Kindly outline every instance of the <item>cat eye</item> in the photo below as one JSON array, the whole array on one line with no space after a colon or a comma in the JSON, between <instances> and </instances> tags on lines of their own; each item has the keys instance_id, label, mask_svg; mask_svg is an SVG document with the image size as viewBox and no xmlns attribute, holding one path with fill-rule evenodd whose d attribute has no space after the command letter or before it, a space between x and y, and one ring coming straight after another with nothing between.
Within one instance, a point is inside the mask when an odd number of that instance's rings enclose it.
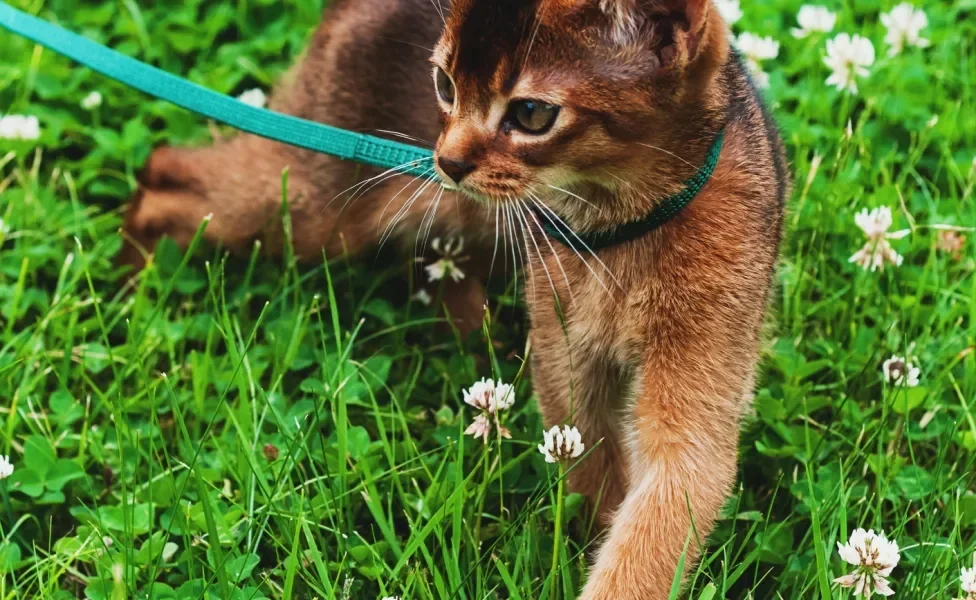
<instances>
[{"instance_id":1,"label":"cat eye","mask_svg":"<svg viewBox=\"0 0 976 600\"><path fill-rule=\"evenodd\" d=\"M559 113L559 107L548 103L531 100L520 100L513 103L511 109L511 117L520 130L534 134L542 134L549 130L555 122Z\"/></svg>"},{"instance_id":2,"label":"cat eye","mask_svg":"<svg viewBox=\"0 0 976 600\"><path fill-rule=\"evenodd\" d=\"M455 99L455 90L454 83L445 71L441 67L437 67L435 75L435 84L436 90L441 100L445 103L453 106Z\"/></svg>"}]
</instances>

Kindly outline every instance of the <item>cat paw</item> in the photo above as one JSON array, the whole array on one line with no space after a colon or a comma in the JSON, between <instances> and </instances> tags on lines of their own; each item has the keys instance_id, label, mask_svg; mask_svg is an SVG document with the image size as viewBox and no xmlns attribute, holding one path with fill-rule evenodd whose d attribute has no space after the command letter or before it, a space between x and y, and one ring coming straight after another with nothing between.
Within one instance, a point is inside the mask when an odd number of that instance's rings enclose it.
<instances>
[{"instance_id":1,"label":"cat paw","mask_svg":"<svg viewBox=\"0 0 976 600\"><path fill-rule=\"evenodd\" d=\"M122 228L123 246L119 256L119 264L128 265L140 270L145 266L157 243L164 236L170 237L180 245L186 247L207 213L203 181L192 162L181 150L165 147L156 149L139 175L139 186L126 208Z\"/></svg>"}]
</instances>

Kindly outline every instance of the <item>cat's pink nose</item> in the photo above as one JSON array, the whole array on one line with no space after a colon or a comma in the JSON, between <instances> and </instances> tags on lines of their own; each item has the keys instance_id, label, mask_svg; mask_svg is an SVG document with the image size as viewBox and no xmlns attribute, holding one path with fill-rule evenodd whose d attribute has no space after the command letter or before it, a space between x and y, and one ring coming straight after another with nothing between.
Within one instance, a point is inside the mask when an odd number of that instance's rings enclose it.
<instances>
[{"instance_id":1,"label":"cat's pink nose","mask_svg":"<svg viewBox=\"0 0 976 600\"><path fill-rule=\"evenodd\" d=\"M452 180L449 182L457 185L468 175L475 170L476 166L474 163L461 160L457 160L440 156L437 160L438 165L443 173Z\"/></svg>"}]
</instances>

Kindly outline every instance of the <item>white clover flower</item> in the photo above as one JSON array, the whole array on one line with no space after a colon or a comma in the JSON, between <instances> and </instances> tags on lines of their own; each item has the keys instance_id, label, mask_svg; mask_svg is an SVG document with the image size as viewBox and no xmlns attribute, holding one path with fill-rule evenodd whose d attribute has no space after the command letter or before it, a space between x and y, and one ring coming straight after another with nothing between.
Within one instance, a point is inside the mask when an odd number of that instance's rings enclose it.
<instances>
[{"instance_id":1,"label":"white clover flower","mask_svg":"<svg viewBox=\"0 0 976 600\"><path fill-rule=\"evenodd\" d=\"M961 568L960 583L963 592L967 594L965 597L958 600L976 600L976 554L973 555L973 567L969 569L965 568Z\"/></svg>"},{"instance_id":2,"label":"white clover flower","mask_svg":"<svg viewBox=\"0 0 976 600\"><path fill-rule=\"evenodd\" d=\"M889 597L895 593L888 584L887 578L898 563L900 556L897 543L886 538L883 533L877 534L873 531L859 528L852 533L847 544L843 545L838 542L838 552L843 560L857 568L851 574L833 580L843 587L854 588L854 595L869 598L874 593Z\"/></svg>"},{"instance_id":3,"label":"white clover flower","mask_svg":"<svg viewBox=\"0 0 976 600\"><path fill-rule=\"evenodd\" d=\"M412 295L411 298L412 301L416 301L425 306L430 306L434 300L426 289L420 289Z\"/></svg>"},{"instance_id":4,"label":"white clover flower","mask_svg":"<svg viewBox=\"0 0 976 600\"><path fill-rule=\"evenodd\" d=\"M179 545L169 542L164 545L161 555L162 560L167 563L171 562L176 553L179 549Z\"/></svg>"},{"instance_id":5,"label":"white clover flower","mask_svg":"<svg viewBox=\"0 0 976 600\"><path fill-rule=\"evenodd\" d=\"M906 358L893 355L892 357L884 361L882 368L884 378L886 383L893 384L897 386L916 387L919 385L920 368L915 366Z\"/></svg>"},{"instance_id":6,"label":"white clover flower","mask_svg":"<svg viewBox=\"0 0 976 600\"><path fill-rule=\"evenodd\" d=\"M472 435L474 439L483 438L486 445L493 425L498 427L499 434L506 439L511 439L511 432L499 423L498 417L499 413L511 407L515 401L514 389L511 385L484 378L474 384L467 390L463 391L463 398L464 402L480 411L471 424L465 431L465 435Z\"/></svg>"},{"instance_id":7,"label":"white clover flower","mask_svg":"<svg viewBox=\"0 0 976 600\"><path fill-rule=\"evenodd\" d=\"M425 267L430 282L443 280L448 277L457 282L464 278L464 273L451 259L441 259Z\"/></svg>"},{"instance_id":8,"label":"white clover flower","mask_svg":"<svg viewBox=\"0 0 976 600\"><path fill-rule=\"evenodd\" d=\"M882 14L880 20L887 29L885 41L889 46L888 56L894 56L898 54L907 46L914 46L920 48L927 48L931 44L928 39L921 37L921 30L928 26L928 20L924 11L908 3L900 3L891 12Z\"/></svg>"},{"instance_id":9,"label":"white clover flower","mask_svg":"<svg viewBox=\"0 0 976 600\"><path fill-rule=\"evenodd\" d=\"M80 105L84 110L92 111L100 107L103 102L103 97L101 93L97 91L92 91L81 100Z\"/></svg>"},{"instance_id":10,"label":"white clover flower","mask_svg":"<svg viewBox=\"0 0 976 600\"><path fill-rule=\"evenodd\" d=\"M238 98L238 100L250 106L258 108L264 108L267 104L267 95L260 89L256 88L243 92Z\"/></svg>"},{"instance_id":11,"label":"white clover flower","mask_svg":"<svg viewBox=\"0 0 976 600\"><path fill-rule=\"evenodd\" d=\"M888 206L883 206L870 211L865 208L855 215L855 224L870 238L876 238L885 236L893 223L893 215L891 210Z\"/></svg>"},{"instance_id":12,"label":"white clover flower","mask_svg":"<svg viewBox=\"0 0 976 600\"><path fill-rule=\"evenodd\" d=\"M492 428L492 423L485 414L478 414L463 434L471 435L475 440L482 438L487 445ZM510 439L511 436L508 430L500 427L500 434L504 437Z\"/></svg>"},{"instance_id":13,"label":"white clover flower","mask_svg":"<svg viewBox=\"0 0 976 600\"><path fill-rule=\"evenodd\" d=\"M749 32L743 32L737 38L737 45L740 51L748 58L757 61L767 60L776 58L779 54L780 44L771 37L761 37Z\"/></svg>"},{"instance_id":14,"label":"white clover flower","mask_svg":"<svg viewBox=\"0 0 976 600\"><path fill-rule=\"evenodd\" d=\"M739 0L715 0L714 4L724 21L730 26L739 21L743 15Z\"/></svg>"},{"instance_id":15,"label":"white clover flower","mask_svg":"<svg viewBox=\"0 0 976 600\"><path fill-rule=\"evenodd\" d=\"M899 267L903 262L903 257L895 251L889 242L885 238L875 242L869 241L857 252L849 258L849 262L856 263L864 269L872 271L883 270L886 263L892 264Z\"/></svg>"},{"instance_id":16,"label":"white clover flower","mask_svg":"<svg viewBox=\"0 0 976 600\"><path fill-rule=\"evenodd\" d=\"M781 44L770 37L761 37L748 32L743 32L736 38L736 45L744 57L746 65L750 71L757 86L761 88L767 88L769 84L769 75L765 73L760 65L762 61L777 58Z\"/></svg>"},{"instance_id":17,"label":"white clover flower","mask_svg":"<svg viewBox=\"0 0 976 600\"><path fill-rule=\"evenodd\" d=\"M457 264L467 259L461 256L464 248L464 241L462 236L444 239L438 238L433 239L431 245L434 251L441 255L440 259L424 268L430 282L443 280L449 277L455 282L461 281L466 276Z\"/></svg>"},{"instance_id":18,"label":"white clover flower","mask_svg":"<svg viewBox=\"0 0 976 600\"><path fill-rule=\"evenodd\" d=\"M484 378L463 392L463 398L465 403L486 413L492 415L509 408L515 403L514 390L511 385Z\"/></svg>"},{"instance_id":19,"label":"white clover flower","mask_svg":"<svg viewBox=\"0 0 976 600\"><path fill-rule=\"evenodd\" d=\"M0 479L4 479L12 475L14 471L14 466L10 461L8 456L0 455Z\"/></svg>"},{"instance_id":20,"label":"white clover flower","mask_svg":"<svg viewBox=\"0 0 976 600\"><path fill-rule=\"evenodd\" d=\"M797 21L800 27L792 29L793 36L800 39L805 38L814 33L827 33L832 31L835 26L837 19L837 14L831 11L827 7L816 5L802 5L797 15Z\"/></svg>"},{"instance_id":21,"label":"white clover flower","mask_svg":"<svg viewBox=\"0 0 976 600\"><path fill-rule=\"evenodd\" d=\"M839 90L857 94L857 88L856 81L858 77L866 77L869 73L868 68L875 62L875 51L871 41L859 35L852 36L846 33L842 33L827 42L824 63L831 69L831 74L826 81L826 85L833 85Z\"/></svg>"},{"instance_id":22,"label":"white clover flower","mask_svg":"<svg viewBox=\"0 0 976 600\"><path fill-rule=\"evenodd\" d=\"M548 431L543 432L544 440L543 444L538 445L539 452L543 454L547 463L557 463L579 457L583 452L585 447L579 431L575 426L571 427L567 425L562 428L555 426Z\"/></svg>"},{"instance_id":23,"label":"white clover flower","mask_svg":"<svg viewBox=\"0 0 976 600\"><path fill-rule=\"evenodd\" d=\"M14 115L7 115L0 117L0 139L6 139L26 141L32 141L37 140L40 136L40 128L38 119L34 116Z\"/></svg>"},{"instance_id":24,"label":"white clover flower","mask_svg":"<svg viewBox=\"0 0 976 600\"><path fill-rule=\"evenodd\" d=\"M911 232L907 229L894 232L888 232L893 223L893 217L890 207L883 206L870 211L865 208L855 215L855 222L868 238L864 246L848 260L872 271L883 270L886 264L901 265L904 258L894 250L888 240L901 239Z\"/></svg>"}]
</instances>

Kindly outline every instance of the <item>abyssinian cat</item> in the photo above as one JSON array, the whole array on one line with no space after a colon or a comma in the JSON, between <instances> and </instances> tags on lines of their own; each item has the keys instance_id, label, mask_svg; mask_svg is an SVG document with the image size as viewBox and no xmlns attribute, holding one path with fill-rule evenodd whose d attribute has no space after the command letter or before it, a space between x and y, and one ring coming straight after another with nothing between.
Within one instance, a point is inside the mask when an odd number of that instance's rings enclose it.
<instances>
[{"instance_id":1,"label":"abyssinian cat","mask_svg":"<svg viewBox=\"0 0 976 600\"><path fill-rule=\"evenodd\" d=\"M500 230L524 262L524 287L531 323L533 385L547 423L575 423L593 450L572 472L570 486L592 499L608 529L581 596L587 600L666 599L684 546L696 557L734 481L740 420L750 400L789 180L779 136L730 45L727 27L709 0L334 0L303 59L273 93L272 109L348 129L436 142L434 160L427 166L446 186L373 170L244 134L201 149L160 149L150 158L140 191L126 215L124 259L139 264L161 234L186 244L207 214L214 215L205 235L232 249L246 248L259 238L270 251L281 251L280 207L281 172L288 168L294 251L311 260L374 247L387 227L409 247L423 231L463 233L470 247L493 251ZM553 237L552 230L609 234L652 215L661 202L684 189L718 147L721 151L713 172L689 204L665 223L593 251ZM447 308L477 322L484 299L479 281L470 276L448 290Z\"/></svg>"}]
</instances>

